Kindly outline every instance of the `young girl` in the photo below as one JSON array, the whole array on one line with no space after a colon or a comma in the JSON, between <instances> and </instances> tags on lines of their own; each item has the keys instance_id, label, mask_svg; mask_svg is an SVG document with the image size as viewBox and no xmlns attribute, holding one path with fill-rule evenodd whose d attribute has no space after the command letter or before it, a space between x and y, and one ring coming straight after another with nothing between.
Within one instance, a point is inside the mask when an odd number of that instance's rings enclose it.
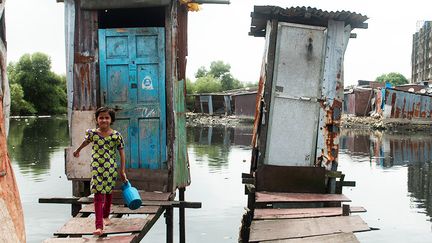
<instances>
[{"instance_id":1,"label":"young girl","mask_svg":"<svg viewBox=\"0 0 432 243\"><path fill-rule=\"evenodd\" d=\"M115 119L115 113L113 110L106 107L101 107L96 110L95 116L97 124L97 129L88 129L85 134L85 138L81 145L73 152L74 157L79 157L81 149L87 146L88 144L93 143L91 156L92 159L91 168L92 166L91 191L94 195L94 205L96 217L95 223L96 229L93 234L102 236L104 223L109 226L109 216L112 199L112 189L114 188L118 174L117 169L117 164L115 160L116 156L116 148L119 152L121 162L120 175L123 182L127 180L125 172L125 160L124 143L122 135L117 131L112 129L111 126Z\"/></svg>"}]
</instances>

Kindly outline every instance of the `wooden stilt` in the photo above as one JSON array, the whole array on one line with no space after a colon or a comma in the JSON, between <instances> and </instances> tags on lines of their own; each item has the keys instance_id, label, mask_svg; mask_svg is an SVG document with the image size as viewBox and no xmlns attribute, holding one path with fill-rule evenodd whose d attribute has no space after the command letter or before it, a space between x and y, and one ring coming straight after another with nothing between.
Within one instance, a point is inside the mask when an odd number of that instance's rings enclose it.
<instances>
[{"instance_id":1,"label":"wooden stilt","mask_svg":"<svg viewBox=\"0 0 432 243\"><path fill-rule=\"evenodd\" d=\"M173 243L173 208L169 207L171 208L167 208L165 212L166 226L166 242L169 243Z\"/></svg>"},{"instance_id":2,"label":"wooden stilt","mask_svg":"<svg viewBox=\"0 0 432 243\"><path fill-rule=\"evenodd\" d=\"M180 243L185 243L185 209L184 207L180 207L179 210L179 227ZM185 199L185 188L179 188L179 199L180 201L184 201Z\"/></svg>"}]
</instances>

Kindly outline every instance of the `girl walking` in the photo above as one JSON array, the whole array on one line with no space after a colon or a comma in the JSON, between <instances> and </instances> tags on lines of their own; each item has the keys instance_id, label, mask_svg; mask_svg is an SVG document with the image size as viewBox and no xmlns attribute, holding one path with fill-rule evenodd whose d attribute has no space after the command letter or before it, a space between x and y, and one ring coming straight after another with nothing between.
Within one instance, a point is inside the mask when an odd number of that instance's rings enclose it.
<instances>
[{"instance_id":1,"label":"girl walking","mask_svg":"<svg viewBox=\"0 0 432 243\"><path fill-rule=\"evenodd\" d=\"M93 143L91 156L92 179L91 177L91 191L94 195L94 205L96 218L95 223L96 230L92 233L95 235L102 235L104 225L110 225L109 216L112 199L112 191L115 186L116 180L118 176L116 159L116 149L119 151L121 164L120 169L120 176L123 181L128 181L125 172L125 160L124 143L122 135L117 131L112 129L111 126L115 119L115 113L112 109L105 107L101 107L96 110L95 116L98 128L86 130L84 140L80 146L73 152L74 157L79 157L81 149L87 146L88 144Z\"/></svg>"}]
</instances>

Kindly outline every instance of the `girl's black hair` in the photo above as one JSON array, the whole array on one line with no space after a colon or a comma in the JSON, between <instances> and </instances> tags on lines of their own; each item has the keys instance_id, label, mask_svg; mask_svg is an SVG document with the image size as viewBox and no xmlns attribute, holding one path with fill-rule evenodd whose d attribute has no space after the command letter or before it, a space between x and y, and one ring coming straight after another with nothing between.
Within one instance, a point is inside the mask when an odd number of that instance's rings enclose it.
<instances>
[{"instance_id":1,"label":"girl's black hair","mask_svg":"<svg viewBox=\"0 0 432 243\"><path fill-rule=\"evenodd\" d=\"M109 116L110 114L111 120L111 125L115 120L115 111L113 109L106 107L101 107L96 110L95 115L96 121L100 113L104 112L108 112Z\"/></svg>"}]
</instances>

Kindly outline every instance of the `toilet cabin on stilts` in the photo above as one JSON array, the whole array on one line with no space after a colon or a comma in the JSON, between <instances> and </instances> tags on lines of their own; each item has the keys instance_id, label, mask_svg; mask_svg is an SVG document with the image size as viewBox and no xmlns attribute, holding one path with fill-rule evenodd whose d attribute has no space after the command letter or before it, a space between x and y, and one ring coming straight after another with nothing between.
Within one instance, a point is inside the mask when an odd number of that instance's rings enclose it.
<instances>
[{"instance_id":1,"label":"toilet cabin on stilts","mask_svg":"<svg viewBox=\"0 0 432 243\"><path fill-rule=\"evenodd\" d=\"M86 229L87 225L95 226L78 217L85 217L94 212L93 205L81 206L92 201L89 188L91 175L90 156L91 146L84 147L79 158L75 158L72 153L83 141L85 129L96 127L94 114L97 108L103 106L110 107L116 111L116 120L112 127L123 134L125 142L126 164L126 173L131 184L139 190L144 205L150 205L134 212L150 215L144 222L124 221L127 232L114 228L108 228L108 233L132 233L124 238L118 238L112 240L140 241L164 211L165 212L167 227L167 242L173 242L173 207L180 207L180 242L184 242L184 207L197 208L201 207L201 203L184 203L184 191L191 181L186 146L185 107L188 4L178 0L56 0L65 4L65 19L68 109L70 145L65 151L65 171L68 179L72 181L73 198L69 200L53 199L40 199L40 202L72 202L72 214L74 218L54 234L58 237L72 237L91 233L92 227ZM113 208L113 217L120 217L125 214L133 213L123 207L119 191L114 191L114 202L120 205ZM177 188L180 202L174 202ZM118 180L117 187L122 183Z\"/></svg>"}]
</instances>

